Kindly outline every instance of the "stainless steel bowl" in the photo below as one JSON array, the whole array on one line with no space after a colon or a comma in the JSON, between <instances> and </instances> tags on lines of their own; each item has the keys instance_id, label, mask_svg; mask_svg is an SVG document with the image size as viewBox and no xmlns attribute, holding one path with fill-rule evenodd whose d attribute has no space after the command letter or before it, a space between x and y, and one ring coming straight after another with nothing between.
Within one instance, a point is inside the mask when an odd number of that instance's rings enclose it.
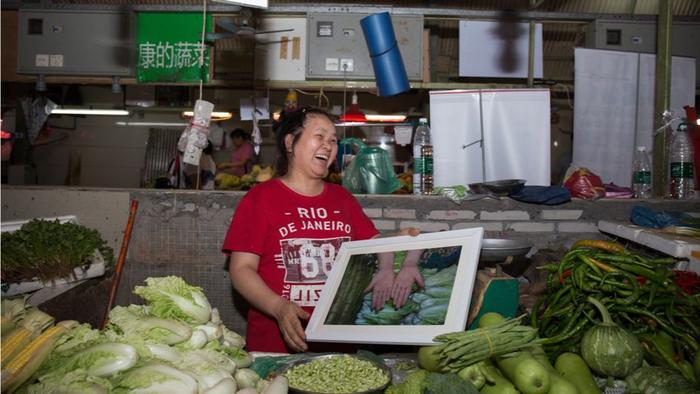
<instances>
[{"instance_id":1,"label":"stainless steel bowl","mask_svg":"<svg viewBox=\"0 0 700 394\"><path fill-rule=\"evenodd\" d=\"M532 244L524 241L508 239L483 239L482 242L480 259L484 261L491 261L502 262L508 257L517 257L526 255L532 249Z\"/></svg>"},{"instance_id":2,"label":"stainless steel bowl","mask_svg":"<svg viewBox=\"0 0 700 394\"><path fill-rule=\"evenodd\" d=\"M523 188L526 182L525 180L517 179L507 179L505 180L501 180L478 183L473 183L468 185L471 191L478 194L492 194L500 196L506 196L519 191Z\"/></svg>"},{"instance_id":3,"label":"stainless steel bowl","mask_svg":"<svg viewBox=\"0 0 700 394\"><path fill-rule=\"evenodd\" d=\"M345 394L362 394L383 393L386 388L391 384L392 378L392 374L391 370L388 366L366 357L348 354L328 354L324 355L310 356L309 357L295 362L290 365L287 370L295 366L308 363L317 360L322 360L343 357L350 357L369 362L373 364L376 368L381 370L387 376L387 381L383 386L372 389L373 390L363 391L348 392ZM290 393L306 394L329 394L331 393L319 392L312 392L294 388L290 383L289 390ZM286 373L286 369L285 371L282 373Z\"/></svg>"},{"instance_id":4,"label":"stainless steel bowl","mask_svg":"<svg viewBox=\"0 0 700 394\"><path fill-rule=\"evenodd\" d=\"M483 239L482 242L479 264L479 269L500 265L504 272L513 277L517 277L523 274L527 269L531 262L526 256L530 251L532 247L530 243L523 241L507 239Z\"/></svg>"}]
</instances>

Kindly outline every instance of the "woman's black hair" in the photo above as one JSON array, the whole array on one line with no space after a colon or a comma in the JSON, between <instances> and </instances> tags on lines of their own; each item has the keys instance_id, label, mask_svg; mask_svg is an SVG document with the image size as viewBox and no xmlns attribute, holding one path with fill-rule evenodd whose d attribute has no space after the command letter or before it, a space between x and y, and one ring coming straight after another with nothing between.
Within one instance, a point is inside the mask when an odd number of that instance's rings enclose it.
<instances>
[{"instance_id":1,"label":"woman's black hair","mask_svg":"<svg viewBox=\"0 0 700 394\"><path fill-rule=\"evenodd\" d=\"M289 134L293 134L294 138L292 142L292 150L299 139L308 115L321 116L328 118L332 123L336 121L333 116L321 109L307 106L293 111L283 113L280 118L276 126L275 130L277 146L276 171L278 176L284 176L288 172L290 159L292 152L287 150L285 143L285 137Z\"/></svg>"},{"instance_id":2,"label":"woman's black hair","mask_svg":"<svg viewBox=\"0 0 700 394\"><path fill-rule=\"evenodd\" d=\"M232 130L229 135L231 139L238 137L239 137L245 140L248 139L248 135L244 130L240 128L235 128L237 129Z\"/></svg>"}]
</instances>

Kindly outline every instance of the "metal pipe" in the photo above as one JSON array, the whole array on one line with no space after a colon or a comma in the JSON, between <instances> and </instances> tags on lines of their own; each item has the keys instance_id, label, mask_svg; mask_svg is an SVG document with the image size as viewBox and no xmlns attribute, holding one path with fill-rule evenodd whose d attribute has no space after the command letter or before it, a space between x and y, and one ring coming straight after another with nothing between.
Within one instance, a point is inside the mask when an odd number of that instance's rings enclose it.
<instances>
[{"instance_id":1,"label":"metal pipe","mask_svg":"<svg viewBox=\"0 0 700 394\"><path fill-rule=\"evenodd\" d=\"M657 47L655 77L654 129L659 130L663 125L662 113L670 108L671 58L672 24L672 0L660 0L657 27ZM668 191L668 174L669 156L667 150L670 139L669 131L665 129L653 135L653 159L652 178L653 192L656 197L664 197Z\"/></svg>"},{"instance_id":2,"label":"metal pipe","mask_svg":"<svg viewBox=\"0 0 700 394\"><path fill-rule=\"evenodd\" d=\"M535 44L535 22L531 20L529 23L529 33L528 56L528 68L527 87L533 87L534 83L534 68Z\"/></svg>"}]
</instances>

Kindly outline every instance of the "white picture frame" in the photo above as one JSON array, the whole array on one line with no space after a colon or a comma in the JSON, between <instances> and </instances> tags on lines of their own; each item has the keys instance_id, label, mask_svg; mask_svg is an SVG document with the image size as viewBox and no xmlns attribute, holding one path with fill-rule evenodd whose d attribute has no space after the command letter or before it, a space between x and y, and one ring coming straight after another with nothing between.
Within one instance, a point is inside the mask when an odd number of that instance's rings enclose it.
<instances>
[{"instance_id":1,"label":"white picture frame","mask_svg":"<svg viewBox=\"0 0 700 394\"><path fill-rule=\"evenodd\" d=\"M477 227L467 229L421 234L415 237L407 236L380 238L370 240L346 242L342 244L322 291L317 305L306 328L306 341L315 342L363 343L425 346L434 344L433 337L450 332L463 331L466 325L477 268L484 228ZM449 250L458 251L458 257L451 257L452 261L457 265L446 314L441 324L434 323L371 325L348 323L346 318L342 323L330 323L328 311L339 306L356 300L336 300L336 295L345 276L353 272L349 267L352 261L356 265L360 258L370 259L378 253L410 251L419 249L430 252L434 250ZM426 260L421 257L421 264Z\"/></svg>"}]
</instances>

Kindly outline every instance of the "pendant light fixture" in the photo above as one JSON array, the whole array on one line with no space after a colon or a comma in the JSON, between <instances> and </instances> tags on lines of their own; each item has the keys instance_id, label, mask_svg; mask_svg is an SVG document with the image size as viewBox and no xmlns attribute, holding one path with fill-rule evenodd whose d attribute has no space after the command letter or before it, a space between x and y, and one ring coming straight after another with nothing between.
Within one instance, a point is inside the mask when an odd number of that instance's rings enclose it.
<instances>
[{"instance_id":1,"label":"pendant light fixture","mask_svg":"<svg viewBox=\"0 0 700 394\"><path fill-rule=\"evenodd\" d=\"M341 122L366 122L367 120L366 116L360 109L358 103L358 98L356 92L353 92L351 104L347 109L345 113L340 117Z\"/></svg>"}]
</instances>

